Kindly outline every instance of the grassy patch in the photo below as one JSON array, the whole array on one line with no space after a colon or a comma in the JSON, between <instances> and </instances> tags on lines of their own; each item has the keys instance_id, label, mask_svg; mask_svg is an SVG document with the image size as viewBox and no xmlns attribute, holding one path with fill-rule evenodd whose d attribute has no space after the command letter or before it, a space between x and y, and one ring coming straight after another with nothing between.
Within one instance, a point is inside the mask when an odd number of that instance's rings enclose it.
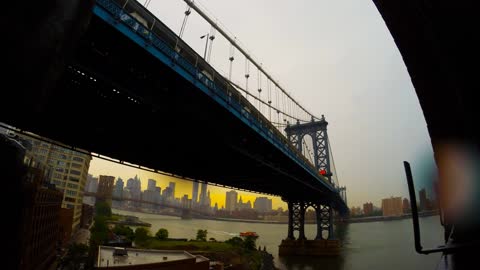
<instances>
[{"instance_id":1,"label":"grassy patch","mask_svg":"<svg viewBox=\"0 0 480 270\"><path fill-rule=\"evenodd\" d=\"M169 249L182 250L199 251L203 251L222 252L232 250L233 248L232 246L226 243L220 242L211 242L189 241L164 241L152 238L144 242L139 245L140 247L150 249Z\"/></svg>"},{"instance_id":2,"label":"grassy patch","mask_svg":"<svg viewBox=\"0 0 480 270\"><path fill-rule=\"evenodd\" d=\"M107 219L110 221L118 221L124 218L123 217L123 216L115 214L113 214Z\"/></svg>"}]
</instances>

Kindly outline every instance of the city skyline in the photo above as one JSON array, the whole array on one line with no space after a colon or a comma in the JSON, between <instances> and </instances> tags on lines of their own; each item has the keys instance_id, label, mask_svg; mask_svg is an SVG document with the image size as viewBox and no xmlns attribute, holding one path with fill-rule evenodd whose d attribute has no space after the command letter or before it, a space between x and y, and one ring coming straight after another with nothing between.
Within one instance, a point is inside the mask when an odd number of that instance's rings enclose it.
<instances>
[{"instance_id":1,"label":"city skyline","mask_svg":"<svg viewBox=\"0 0 480 270\"><path fill-rule=\"evenodd\" d=\"M125 182L127 179L132 178L136 175L140 178L142 191L147 190L148 186L148 180L151 179L155 180L157 187L161 187L162 191L168 186L171 181L176 183L174 198L182 198L186 193L189 199L192 199L193 181L173 177L131 167L105 160L93 157L90 166L89 174L93 175L93 177L99 177L99 175L107 175L115 177L115 184L118 178L120 178ZM279 206L286 210L287 206L279 197L270 196L263 194L238 190L233 188L245 202L250 200L252 204L257 197L267 197L272 199L272 208L276 210ZM216 186L213 183L208 185L208 191L210 191L211 203L211 208L217 203L219 209L226 206L225 205L226 192L233 189ZM201 183L198 186L198 194L200 197L200 191Z\"/></svg>"}]
</instances>

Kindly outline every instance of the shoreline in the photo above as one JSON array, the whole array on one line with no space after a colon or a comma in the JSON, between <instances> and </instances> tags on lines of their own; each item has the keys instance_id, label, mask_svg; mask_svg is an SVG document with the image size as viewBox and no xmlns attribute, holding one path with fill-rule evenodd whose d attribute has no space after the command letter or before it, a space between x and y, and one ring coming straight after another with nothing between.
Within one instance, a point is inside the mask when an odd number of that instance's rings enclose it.
<instances>
[{"instance_id":1,"label":"shoreline","mask_svg":"<svg viewBox=\"0 0 480 270\"><path fill-rule=\"evenodd\" d=\"M366 217L356 218L352 218L344 220L335 220L335 223L363 223L383 221L390 221L407 219L411 219L411 214L406 214L408 215L387 217L381 216ZM288 222L277 221L265 220L258 220L238 219L215 217L193 217L193 219L212 220L218 221L235 222L253 223L274 224L288 224ZM439 215L438 211L432 211L428 212L419 213L419 217L425 217ZM125 210L127 209L112 208L118 210L125 211L142 213L156 215L163 215L161 214L152 213L140 211ZM310 221L305 221L305 224L316 224L315 220ZM178 216L174 217L182 218Z\"/></svg>"}]
</instances>

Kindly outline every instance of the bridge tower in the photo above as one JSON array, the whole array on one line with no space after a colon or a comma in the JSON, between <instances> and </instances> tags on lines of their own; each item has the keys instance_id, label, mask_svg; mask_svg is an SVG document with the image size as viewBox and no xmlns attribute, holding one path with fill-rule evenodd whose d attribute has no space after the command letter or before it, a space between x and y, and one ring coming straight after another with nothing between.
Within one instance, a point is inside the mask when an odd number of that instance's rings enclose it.
<instances>
[{"instance_id":1,"label":"bridge tower","mask_svg":"<svg viewBox=\"0 0 480 270\"><path fill-rule=\"evenodd\" d=\"M288 139L301 153L303 149L303 143L302 145L303 138L308 134L311 138L313 143L314 165L318 172L322 170L326 171L325 175L332 184L332 177L330 156L327 129L328 122L325 119L324 114L319 121L315 121L312 117L312 122L303 123L301 124L298 122L292 125L289 124L285 129Z\"/></svg>"},{"instance_id":2,"label":"bridge tower","mask_svg":"<svg viewBox=\"0 0 480 270\"><path fill-rule=\"evenodd\" d=\"M281 198L287 202L289 211L288 234L287 238L283 240L279 248L279 255L330 255L337 254L340 250L340 242L334 239L333 224L333 208L328 198L319 198L313 201L300 198ZM314 165L318 173L324 171L323 175L327 178L329 182L337 188L335 183L332 179L332 174L327 129L328 123L323 115L320 120L316 121L312 118L311 122L288 125L285 130L289 141L302 153L303 147L303 138L308 135L312 138L313 147ZM314 240L307 240L305 236L305 213L308 207L314 207L316 214L317 234ZM294 231L298 231L298 239L294 235Z\"/></svg>"}]
</instances>

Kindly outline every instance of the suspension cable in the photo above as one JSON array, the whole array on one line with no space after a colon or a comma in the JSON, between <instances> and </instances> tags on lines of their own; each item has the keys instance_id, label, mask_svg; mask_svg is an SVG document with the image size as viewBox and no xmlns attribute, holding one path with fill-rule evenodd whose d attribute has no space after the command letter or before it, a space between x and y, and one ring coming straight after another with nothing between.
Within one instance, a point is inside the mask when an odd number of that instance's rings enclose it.
<instances>
[{"instance_id":1,"label":"suspension cable","mask_svg":"<svg viewBox=\"0 0 480 270\"><path fill-rule=\"evenodd\" d=\"M337 187L339 186L338 177L338 172L336 170L333 154L329 139L327 136L327 142L330 154L332 161L333 168L335 173L334 176L335 174L335 183Z\"/></svg>"},{"instance_id":2,"label":"suspension cable","mask_svg":"<svg viewBox=\"0 0 480 270\"><path fill-rule=\"evenodd\" d=\"M315 119L321 120L309 112L301 105L281 87L278 82L273 79L263 68L263 67L254 60L252 56L248 53L233 39L229 35L225 30L224 30L213 20L196 4L195 4L193 0L183 0L191 7L202 17L211 25L216 28L218 32L222 35L234 46L260 70L269 79L290 99L301 109L306 113Z\"/></svg>"},{"instance_id":3,"label":"suspension cable","mask_svg":"<svg viewBox=\"0 0 480 270\"><path fill-rule=\"evenodd\" d=\"M209 45L208 51L207 58L206 60L208 64L210 62L210 58L212 50L213 42L215 38L216 30L214 27L211 27L209 38L210 40L208 47Z\"/></svg>"},{"instance_id":4,"label":"suspension cable","mask_svg":"<svg viewBox=\"0 0 480 270\"><path fill-rule=\"evenodd\" d=\"M230 50L230 54L229 59L230 63L229 72L229 80L231 80L232 70L232 69L234 58L235 49L233 45L231 43Z\"/></svg>"},{"instance_id":5,"label":"suspension cable","mask_svg":"<svg viewBox=\"0 0 480 270\"><path fill-rule=\"evenodd\" d=\"M308 122L306 121L301 119L297 119L287 113L286 112L272 106L260 99L254 95L250 93L237 84L232 81L229 81L229 83L230 83L237 88L237 89L246 93L246 95L251 96L252 98L257 100L268 107L270 107L275 110L279 111L279 113L281 113L286 117L288 117L297 120L301 122Z\"/></svg>"},{"instance_id":6,"label":"suspension cable","mask_svg":"<svg viewBox=\"0 0 480 270\"><path fill-rule=\"evenodd\" d=\"M261 114L261 106L260 106L262 87L262 73L261 73L259 68L257 68L257 76L258 92L258 101L259 99L258 105L258 109L260 112Z\"/></svg>"},{"instance_id":7,"label":"suspension cable","mask_svg":"<svg viewBox=\"0 0 480 270\"><path fill-rule=\"evenodd\" d=\"M245 60L245 77L246 81L245 88L246 92L248 93L248 80L250 76L250 64L248 59L246 57ZM246 96L247 101L248 99L248 95L247 93Z\"/></svg>"},{"instance_id":8,"label":"suspension cable","mask_svg":"<svg viewBox=\"0 0 480 270\"><path fill-rule=\"evenodd\" d=\"M185 14L183 22L179 33L179 37L182 38L187 22L188 18L191 13L191 7L187 5L187 10L183 13Z\"/></svg>"}]
</instances>

